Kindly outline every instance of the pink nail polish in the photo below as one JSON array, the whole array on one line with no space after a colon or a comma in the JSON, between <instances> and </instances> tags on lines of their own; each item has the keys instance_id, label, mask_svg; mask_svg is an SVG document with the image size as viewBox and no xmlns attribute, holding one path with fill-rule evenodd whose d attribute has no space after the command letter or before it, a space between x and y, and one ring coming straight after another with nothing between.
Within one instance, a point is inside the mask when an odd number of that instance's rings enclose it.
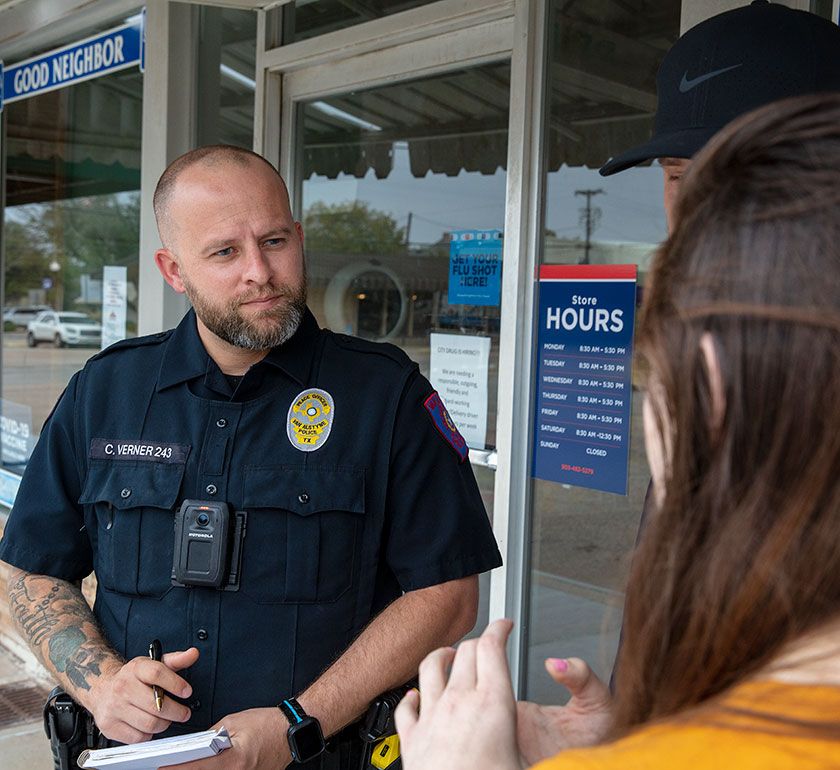
<instances>
[{"instance_id":1,"label":"pink nail polish","mask_svg":"<svg viewBox=\"0 0 840 770\"><path fill-rule=\"evenodd\" d=\"M550 663L553 669L558 672L562 673L567 671L569 666L567 659L550 659Z\"/></svg>"}]
</instances>

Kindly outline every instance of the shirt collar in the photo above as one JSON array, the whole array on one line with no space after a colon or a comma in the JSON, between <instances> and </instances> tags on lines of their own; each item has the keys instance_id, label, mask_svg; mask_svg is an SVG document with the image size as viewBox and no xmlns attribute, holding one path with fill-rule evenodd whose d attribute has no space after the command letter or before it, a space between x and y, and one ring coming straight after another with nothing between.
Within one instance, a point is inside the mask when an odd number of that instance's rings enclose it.
<instances>
[{"instance_id":1,"label":"shirt collar","mask_svg":"<svg viewBox=\"0 0 840 770\"><path fill-rule=\"evenodd\" d=\"M158 391L206 374L210 358L198 334L194 309L190 310L175 329L167 342L161 365L157 386ZM306 387L321 330L310 310L306 307L301 323L292 338L282 345L272 348L260 363L265 363L280 369L302 386Z\"/></svg>"}]
</instances>

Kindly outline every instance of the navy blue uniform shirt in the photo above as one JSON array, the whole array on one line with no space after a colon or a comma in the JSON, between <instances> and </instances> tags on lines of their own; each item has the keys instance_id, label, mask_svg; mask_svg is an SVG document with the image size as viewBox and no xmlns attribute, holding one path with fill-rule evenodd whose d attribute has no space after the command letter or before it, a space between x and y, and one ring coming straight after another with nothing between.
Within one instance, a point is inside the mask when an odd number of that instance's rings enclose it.
<instances>
[{"instance_id":1,"label":"navy blue uniform shirt","mask_svg":"<svg viewBox=\"0 0 840 770\"><path fill-rule=\"evenodd\" d=\"M165 651L197 646L200 660L183 674L193 687L192 718L182 729L204 729L230 712L271 705L302 690L347 648L368 622L400 593L483 572L500 565L501 560L473 474L424 405L434 389L400 349L321 330L308 310L297 333L238 379L226 377L208 355L199 338L193 311L172 331L119 343L90 360L72 379L43 430L27 468L0 547L0 559L27 571L77 582L94 570L99 581L94 611L111 646L126 659L146 654L150 639L160 638ZM226 501L232 510L248 512L238 592L171 585L174 513L185 498ZM286 432L290 406L301 393L314 388L326 391L333 399L330 434L314 452L298 450Z\"/></svg>"}]
</instances>

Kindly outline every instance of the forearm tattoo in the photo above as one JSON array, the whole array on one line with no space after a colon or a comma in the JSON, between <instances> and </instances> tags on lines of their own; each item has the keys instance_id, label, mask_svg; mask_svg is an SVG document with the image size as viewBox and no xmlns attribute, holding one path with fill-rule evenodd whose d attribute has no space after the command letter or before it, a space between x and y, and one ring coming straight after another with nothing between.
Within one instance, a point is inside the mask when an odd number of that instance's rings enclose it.
<instances>
[{"instance_id":1,"label":"forearm tattoo","mask_svg":"<svg viewBox=\"0 0 840 770\"><path fill-rule=\"evenodd\" d=\"M102 674L102 664L110 658L118 659L116 653L109 648L79 587L62 580L15 570L9 580L9 595L11 612L18 630L45 666L52 671L69 691L89 690L94 679Z\"/></svg>"}]
</instances>

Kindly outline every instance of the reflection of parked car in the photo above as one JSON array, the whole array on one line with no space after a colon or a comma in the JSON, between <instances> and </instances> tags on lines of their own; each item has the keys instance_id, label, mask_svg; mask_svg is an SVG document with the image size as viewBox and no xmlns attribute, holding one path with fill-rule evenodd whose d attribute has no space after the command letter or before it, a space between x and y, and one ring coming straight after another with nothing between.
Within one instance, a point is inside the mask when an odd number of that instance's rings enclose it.
<instances>
[{"instance_id":1,"label":"reflection of parked car","mask_svg":"<svg viewBox=\"0 0 840 770\"><path fill-rule=\"evenodd\" d=\"M3 315L3 322L9 322L19 328L27 328L28 324L33 320L42 312L51 309L45 305L35 305L33 306L24 306L7 308Z\"/></svg>"},{"instance_id":2,"label":"reflection of parked car","mask_svg":"<svg viewBox=\"0 0 840 770\"><path fill-rule=\"evenodd\" d=\"M40 342L52 342L55 347L64 347L70 345L87 345L100 346L102 329L100 324L88 315L76 312L66 312L58 313L52 310L42 312L27 325L27 343L30 347L34 347Z\"/></svg>"}]
</instances>

